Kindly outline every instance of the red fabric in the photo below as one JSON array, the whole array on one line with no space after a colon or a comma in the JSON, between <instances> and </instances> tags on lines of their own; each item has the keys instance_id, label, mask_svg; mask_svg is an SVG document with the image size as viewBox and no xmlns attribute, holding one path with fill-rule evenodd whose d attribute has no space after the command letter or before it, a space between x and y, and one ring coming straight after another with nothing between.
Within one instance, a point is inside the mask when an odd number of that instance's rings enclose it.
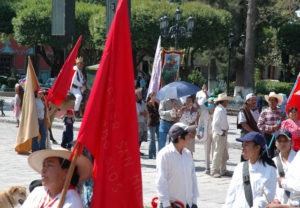
<instances>
[{"instance_id":1,"label":"red fabric","mask_svg":"<svg viewBox=\"0 0 300 208\"><path fill-rule=\"evenodd\" d=\"M138 131L134 83L133 64L129 25L127 0L120 0L106 42L103 54L95 79L93 86L85 112L77 140L87 148L94 157L94 185L92 205L93 208L107 207L114 208L142 208L142 186Z\"/></svg>"},{"instance_id":2,"label":"red fabric","mask_svg":"<svg viewBox=\"0 0 300 208\"><path fill-rule=\"evenodd\" d=\"M290 107L297 107L299 113L298 114L298 120L300 120L300 84L299 78L300 72L297 77L297 79L295 85L296 85L294 90L293 90L289 96L289 98L287 102L286 112L288 115L288 111ZM297 95L298 93L299 95Z\"/></svg>"},{"instance_id":3,"label":"red fabric","mask_svg":"<svg viewBox=\"0 0 300 208\"><path fill-rule=\"evenodd\" d=\"M63 100L67 97L67 94L70 88L71 83L74 72L73 68L77 55L78 51L82 38L82 36L80 36L75 46L65 62L55 82L50 90L48 90L47 104L48 104L50 100L55 105L59 106Z\"/></svg>"},{"instance_id":4,"label":"red fabric","mask_svg":"<svg viewBox=\"0 0 300 208\"><path fill-rule=\"evenodd\" d=\"M295 151L299 151L300 147L300 137L292 136L293 145L292 146Z\"/></svg>"}]
</instances>

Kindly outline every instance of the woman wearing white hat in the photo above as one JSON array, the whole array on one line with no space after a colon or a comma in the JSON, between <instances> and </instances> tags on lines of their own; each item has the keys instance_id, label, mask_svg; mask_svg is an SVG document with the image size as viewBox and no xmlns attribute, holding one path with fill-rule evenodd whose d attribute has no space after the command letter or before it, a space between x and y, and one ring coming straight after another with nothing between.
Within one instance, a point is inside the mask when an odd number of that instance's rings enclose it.
<instances>
[{"instance_id":1,"label":"woman wearing white hat","mask_svg":"<svg viewBox=\"0 0 300 208\"><path fill-rule=\"evenodd\" d=\"M24 203L21 208L38 208L42 207L44 208L48 207L55 208L58 206L62 190L66 179L67 173L71 163L69 160L71 153L70 151L65 149L53 150L48 149L34 152L28 158L28 162L31 167L36 171L41 174L43 186L35 188ZM76 165L71 181L70 185L67 192L63 208L81 208L83 207L81 199L75 188L76 185L86 180L92 176L93 168L91 162L85 157L81 155L81 156L77 158Z\"/></svg>"},{"instance_id":2,"label":"woman wearing white hat","mask_svg":"<svg viewBox=\"0 0 300 208\"><path fill-rule=\"evenodd\" d=\"M280 129L280 125L279 123L280 119L284 120L286 116L283 116L282 111L277 105L278 105L283 102L283 98L281 95L277 94L274 92L270 92L270 94L269 95L265 95L265 98L269 105L269 107L261 112L259 119L257 124L260 131L263 132L267 144L269 147L269 144L275 131ZM274 142L273 142L270 149L271 156L273 157L275 153L274 152L276 148Z\"/></svg>"}]
</instances>

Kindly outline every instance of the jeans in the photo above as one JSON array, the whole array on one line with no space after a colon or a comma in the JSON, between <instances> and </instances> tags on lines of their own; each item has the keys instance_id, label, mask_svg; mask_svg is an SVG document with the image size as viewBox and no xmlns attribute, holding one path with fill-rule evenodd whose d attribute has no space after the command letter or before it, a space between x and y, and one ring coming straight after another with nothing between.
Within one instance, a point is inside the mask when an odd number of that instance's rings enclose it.
<instances>
[{"instance_id":1,"label":"jeans","mask_svg":"<svg viewBox=\"0 0 300 208\"><path fill-rule=\"evenodd\" d=\"M159 132L158 147L158 151L159 151L165 146L166 142L166 140L169 130L173 124L173 122L169 122L161 119L160 121Z\"/></svg>"},{"instance_id":2,"label":"jeans","mask_svg":"<svg viewBox=\"0 0 300 208\"><path fill-rule=\"evenodd\" d=\"M159 126L150 126L148 127L150 131L150 136L149 151L149 158L151 159L156 157L156 149L155 134L157 135L157 138L159 138Z\"/></svg>"},{"instance_id":3,"label":"jeans","mask_svg":"<svg viewBox=\"0 0 300 208\"><path fill-rule=\"evenodd\" d=\"M46 131L45 127L44 122L42 119L38 119L39 128L39 132L41 136L40 142L38 142L38 137L34 137L32 140L32 152L34 152L38 150L41 150L46 149Z\"/></svg>"},{"instance_id":4,"label":"jeans","mask_svg":"<svg viewBox=\"0 0 300 208\"><path fill-rule=\"evenodd\" d=\"M63 137L61 145L61 147L66 148L70 150L71 150L72 145L71 143L73 140L73 130L69 131L65 130L63 132Z\"/></svg>"}]
</instances>

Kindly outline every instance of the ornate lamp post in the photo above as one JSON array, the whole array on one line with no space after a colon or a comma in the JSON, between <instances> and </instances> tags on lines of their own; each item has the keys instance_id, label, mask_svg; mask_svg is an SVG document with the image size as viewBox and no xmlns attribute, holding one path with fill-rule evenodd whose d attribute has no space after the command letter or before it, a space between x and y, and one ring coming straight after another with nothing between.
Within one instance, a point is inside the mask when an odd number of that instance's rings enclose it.
<instances>
[{"instance_id":1,"label":"ornate lamp post","mask_svg":"<svg viewBox=\"0 0 300 208\"><path fill-rule=\"evenodd\" d=\"M229 76L230 72L231 58L231 54L232 46L233 38L234 36L232 32L231 31L228 37L228 61L227 76L227 95L229 95Z\"/></svg>"},{"instance_id":2,"label":"ornate lamp post","mask_svg":"<svg viewBox=\"0 0 300 208\"><path fill-rule=\"evenodd\" d=\"M161 35L164 37L170 36L175 39L175 50L179 49L178 48L178 40L182 37L188 37L188 38L192 36L192 34L194 27L194 18L191 16L190 15L187 21L187 27L179 26L179 21L181 20L181 16L182 12L179 7L178 7L175 12L175 25L173 26L168 27L169 25L169 20L168 16L164 15L159 19L160 23L160 25Z\"/></svg>"}]
</instances>

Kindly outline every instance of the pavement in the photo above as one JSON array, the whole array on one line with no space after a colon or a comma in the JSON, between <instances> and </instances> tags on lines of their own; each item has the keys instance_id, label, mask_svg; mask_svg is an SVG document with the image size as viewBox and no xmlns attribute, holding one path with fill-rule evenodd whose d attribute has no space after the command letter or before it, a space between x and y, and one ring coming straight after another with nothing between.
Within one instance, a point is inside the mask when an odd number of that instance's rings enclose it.
<instances>
[{"instance_id":1,"label":"pavement","mask_svg":"<svg viewBox=\"0 0 300 208\"><path fill-rule=\"evenodd\" d=\"M5 104L4 108L6 116L4 117L0 117L0 150L1 154L0 161L0 191L5 190L15 185L23 185L28 189L30 182L40 178L40 175L33 171L29 166L27 162L28 155L23 155L17 154L14 150L17 131L15 120L12 114L12 109L10 104L13 98L11 97L0 97L0 99L5 99ZM230 177L214 178L204 173L205 165L204 145L197 142L194 155L194 160L196 169L196 173L199 192L198 205L199 208L221 208L225 201L227 190L231 179ZM146 155L141 157L141 163L143 187L143 199L144 203L147 207L151 207L150 203L153 197L157 196L155 185L155 173L156 163L155 159L147 159L149 142L143 142L141 146L141 151ZM230 125L230 129L228 135L228 139L229 159L227 163L227 169L232 172L240 159L241 150L240 149L241 145L234 140L239 137L239 132L236 128L236 116L228 116L228 120ZM60 119L55 119L52 130L55 138L59 143L61 142L63 127L63 121ZM74 139L76 139L81 122L75 122ZM59 145L51 145L54 147L59 147Z\"/></svg>"}]
</instances>

